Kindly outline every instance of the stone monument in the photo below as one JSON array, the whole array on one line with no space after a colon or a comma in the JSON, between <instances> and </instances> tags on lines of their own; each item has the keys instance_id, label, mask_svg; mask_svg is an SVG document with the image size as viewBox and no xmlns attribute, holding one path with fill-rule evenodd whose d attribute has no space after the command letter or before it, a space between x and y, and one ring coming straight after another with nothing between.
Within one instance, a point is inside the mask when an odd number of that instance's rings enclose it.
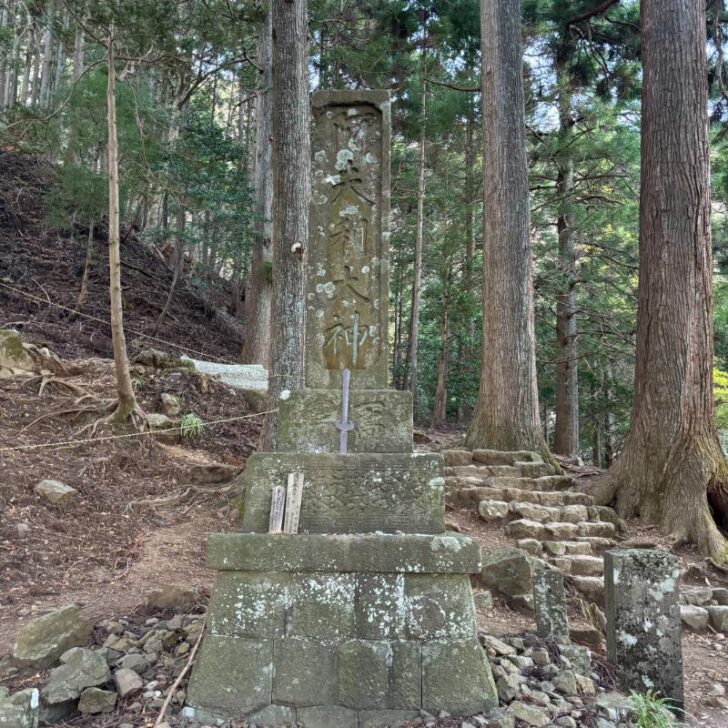
<instances>
[{"instance_id":1,"label":"stone monument","mask_svg":"<svg viewBox=\"0 0 728 728\"><path fill-rule=\"evenodd\" d=\"M295 722L310 728L371 728L418 716L420 709L469 716L498 704L488 662L478 640L469 574L480 572L480 553L476 540L445 531L443 462L440 455L412 453L412 403L409 393L387 390L388 344L388 250L390 109L388 92L321 92L313 96L313 187L307 272L306 389L283 393L279 402L279 451L252 455L243 474L244 508L240 532L211 535L207 545L208 564L219 571L209 607L207 632L188 687L188 710L202 717L251 718L260 723ZM285 485L291 472L304 474L298 534L268 534L272 489Z\"/></svg>"}]
</instances>

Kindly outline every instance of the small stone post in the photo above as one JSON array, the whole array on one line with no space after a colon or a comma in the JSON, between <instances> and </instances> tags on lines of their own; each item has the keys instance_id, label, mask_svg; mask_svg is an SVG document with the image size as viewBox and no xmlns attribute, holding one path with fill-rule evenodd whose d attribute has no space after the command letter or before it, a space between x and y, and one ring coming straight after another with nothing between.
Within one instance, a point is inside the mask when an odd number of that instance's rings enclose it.
<instances>
[{"instance_id":1,"label":"small stone post","mask_svg":"<svg viewBox=\"0 0 728 728\"><path fill-rule=\"evenodd\" d=\"M642 693L651 691L671 701L674 707L683 708L683 668L681 644L681 624L678 597L679 567L675 558L660 550L629 549L608 551L605 555L605 588L608 658L616 667L624 688Z\"/></svg>"},{"instance_id":2,"label":"small stone post","mask_svg":"<svg viewBox=\"0 0 728 728\"><path fill-rule=\"evenodd\" d=\"M536 562L533 567L532 579L534 607L537 625L537 632L540 637L553 639L556 643L565 645L570 643L567 614L565 600L563 574L558 570L542 562Z\"/></svg>"}]
</instances>

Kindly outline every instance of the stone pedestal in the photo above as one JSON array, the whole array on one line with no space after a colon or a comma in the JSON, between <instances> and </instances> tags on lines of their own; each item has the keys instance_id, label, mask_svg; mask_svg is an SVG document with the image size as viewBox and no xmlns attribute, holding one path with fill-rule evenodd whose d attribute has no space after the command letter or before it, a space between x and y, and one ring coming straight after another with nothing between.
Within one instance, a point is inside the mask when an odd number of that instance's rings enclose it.
<instances>
[{"instance_id":1,"label":"stone pedestal","mask_svg":"<svg viewBox=\"0 0 728 728\"><path fill-rule=\"evenodd\" d=\"M683 708L683 669L681 645L681 622L678 598L680 571L677 560L663 551L632 549L608 551L605 555L605 593L608 657L617 669L623 687L642 693L650 691L670 700L675 707Z\"/></svg>"},{"instance_id":2,"label":"stone pedestal","mask_svg":"<svg viewBox=\"0 0 728 728\"><path fill-rule=\"evenodd\" d=\"M477 541L445 530L443 462L440 455L412 453L412 401L408 393L387 391L389 101L383 92L328 92L314 97L314 173L308 268L306 347L306 390L284 393L279 403L279 452L254 454L241 477L244 496L241 532L211 535L207 547L208 564L219 571L208 613L208 629L188 686L188 709L200 717L251 718L262 724L299 723L308 728L374 728L417 717L420 710L470 716L498 704L487 658L479 643L469 575L481 572ZM285 485L291 472L304 474L299 534L267 534L273 487ZM348 448L340 453L343 369L350 369Z\"/></svg>"}]
</instances>

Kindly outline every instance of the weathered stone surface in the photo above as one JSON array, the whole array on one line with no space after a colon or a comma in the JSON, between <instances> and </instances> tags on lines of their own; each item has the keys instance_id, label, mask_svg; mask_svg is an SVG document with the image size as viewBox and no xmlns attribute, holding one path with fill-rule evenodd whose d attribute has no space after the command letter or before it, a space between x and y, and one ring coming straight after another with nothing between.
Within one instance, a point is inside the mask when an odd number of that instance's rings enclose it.
<instances>
[{"instance_id":1,"label":"weathered stone surface","mask_svg":"<svg viewBox=\"0 0 728 728\"><path fill-rule=\"evenodd\" d=\"M114 674L114 680L118 694L123 699L141 692L143 686L143 682L140 676L134 671L130 669L119 669Z\"/></svg>"},{"instance_id":2,"label":"weathered stone surface","mask_svg":"<svg viewBox=\"0 0 728 728\"><path fill-rule=\"evenodd\" d=\"M520 539L517 543L517 548L521 549L531 555L536 556L541 553L542 547L541 542L535 539Z\"/></svg>"},{"instance_id":3,"label":"weathered stone surface","mask_svg":"<svg viewBox=\"0 0 728 728\"><path fill-rule=\"evenodd\" d=\"M478 513L481 519L487 522L491 522L504 519L508 514L510 509L509 504L503 501L484 500L479 502Z\"/></svg>"},{"instance_id":4,"label":"weathered stone surface","mask_svg":"<svg viewBox=\"0 0 728 728\"><path fill-rule=\"evenodd\" d=\"M78 492L76 489L58 480L42 480L35 486L34 490L37 495L50 503L57 505L64 505L70 502Z\"/></svg>"},{"instance_id":5,"label":"weathered stone surface","mask_svg":"<svg viewBox=\"0 0 728 728\"><path fill-rule=\"evenodd\" d=\"M115 706L117 698L117 693L112 691L105 690L95 687L91 687L84 690L81 694L78 706L79 712L89 714L96 714L112 712Z\"/></svg>"},{"instance_id":6,"label":"weathered stone surface","mask_svg":"<svg viewBox=\"0 0 728 728\"><path fill-rule=\"evenodd\" d=\"M442 476L442 460L439 455L420 453L401 454L397 453L375 454L352 453L347 455L315 453L261 453L250 457L242 476L246 499L242 530L248 532L267 532L272 488L286 481L288 473L299 471L305 473L300 523L301 533L389 532L440 533L444 531L444 480Z\"/></svg>"},{"instance_id":7,"label":"weathered stone surface","mask_svg":"<svg viewBox=\"0 0 728 728\"><path fill-rule=\"evenodd\" d=\"M391 728L402 725L405 722L410 722L419 718L419 711L385 710L377 710L373 711L359 711L358 720L359 718L359 728Z\"/></svg>"},{"instance_id":8,"label":"weathered stone surface","mask_svg":"<svg viewBox=\"0 0 728 728\"><path fill-rule=\"evenodd\" d=\"M358 728L358 711L336 705L320 705L316 706L299 708L297 711L298 721L305 728L338 728Z\"/></svg>"},{"instance_id":9,"label":"weathered stone surface","mask_svg":"<svg viewBox=\"0 0 728 728\"><path fill-rule=\"evenodd\" d=\"M338 668L339 702L348 707L358 709L371 709L389 705L390 666L394 666L390 643L367 640L358 640L345 643L338 648Z\"/></svg>"},{"instance_id":10,"label":"weathered stone surface","mask_svg":"<svg viewBox=\"0 0 728 728\"><path fill-rule=\"evenodd\" d=\"M519 594L528 593L532 590L532 559L522 550L507 546L484 552L481 570L481 580L484 585L501 594L508 597Z\"/></svg>"},{"instance_id":11,"label":"weathered stone surface","mask_svg":"<svg viewBox=\"0 0 728 728\"><path fill-rule=\"evenodd\" d=\"M543 540L547 535L546 529L542 523L526 519L521 519L510 522L505 529L507 535L511 538L517 539L526 538L532 538L538 540Z\"/></svg>"},{"instance_id":12,"label":"weathered stone surface","mask_svg":"<svg viewBox=\"0 0 728 728\"><path fill-rule=\"evenodd\" d=\"M341 369L352 370L351 387L357 389L386 388L388 375L389 121L389 93L374 91L363 98L360 94L345 92L319 92L312 97L313 131L312 199L307 270L307 296L305 373L307 388L341 388Z\"/></svg>"},{"instance_id":13,"label":"weathered stone surface","mask_svg":"<svg viewBox=\"0 0 728 728\"><path fill-rule=\"evenodd\" d=\"M181 408L179 397L170 393L164 392L160 396L161 405L164 414L170 417L175 417L180 414Z\"/></svg>"},{"instance_id":14,"label":"weathered stone surface","mask_svg":"<svg viewBox=\"0 0 728 728\"><path fill-rule=\"evenodd\" d=\"M207 562L210 567L222 570L245 571L317 572L322 571L346 572L421 573L478 573L480 569L480 554L478 542L473 538L455 533L438 535L396 534L344 534L276 535L252 533L219 533L210 536L207 543Z\"/></svg>"},{"instance_id":15,"label":"weathered stone surface","mask_svg":"<svg viewBox=\"0 0 728 728\"><path fill-rule=\"evenodd\" d=\"M181 355L182 362L189 362L196 371L219 378L222 382L234 389L247 390L266 393L268 389L268 373L265 368L257 364L250 365L228 364L191 359L185 355Z\"/></svg>"},{"instance_id":16,"label":"weathered stone surface","mask_svg":"<svg viewBox=\"0 0 728 728\"><path fill-rule=\"evenodd\" d=\"M41 696L46 704L54 704L61 703L78 698L85 688L98 686L107 682L110 678L110 672L105 657L101 652L76 647L67 651L60 657L63 664L51 671L50 678L41 691Z\"/></svg>"},{"instance_id":17,"label":"weathered stone surface","mask_svg":"<svg viewBox=\"0 0 728 728\"><path fill-rule=\"evenodd\" d=\"M713 598L713 589L709 587L681 589L680 600L688 605L703 606L709 604Z\"/></svg>"},{"instance_id":18,"label":"weathered stone surface","mask_svg":"<svg viewBox=\"0 0 728 728\"><path fill-rule=\"evenodd\" d=\"M90 636L93 626L91 622L81 615L80 609L75 605L66 605L24 625L20 630L14 645L12 654L15 661L25 666L39 668L49 667L69 648L84 644Z\"/></svg>"},{"instance_id":19,"label":"weathered stone surface","mask_svg":"<svg viewBox=\"0 0 728 728\"><path fill-rule=\"evenodd\" d=\"M481 449L475 449L472 454L472 459L477 462L487 465L512 465L517 462L537 462L541 461L541 457L536 453L528 451L501 451Z\"/></svg>"},{"instance_id":20,"label":"weathered stone surface","mask_svg":"<svg viewBox=\"0 0 728 728\"><path fill-rule=\"evenodd\" d=\"M525 703L521 701L515 701L509 706L508 710L514 717L529 726L534 726L538 728L545 726L550 722L548 716L541 710L534 706Z\"/></svg>"},{"instance_id":21,"label":"weathered stone surface","mask_svg":"<svg viewBox=\"0 0 728 728\"><path fill-rule=\"evenodd\" d=\"M251 721L264 726L273 725L277 726L285 724L296 724L297 716L297 709L292 707L272 704L249 716Z\"/></svg>"},{"instance_id":22,"label":"weathered stone surface","mask_svg":"<svg viewBox=\"0 0 728 728\"><path fill-rule=\"evenodd\" d=\"M571 554L553 560L554 565L565 573L578 576L600 576L603 572L603 559L599 557L586 555L576 555Z\"/></svg>"},{"instance_id":23,"label":"weathered stone surface","mask_svg":"<svg viewBox=\"0 0 728 728\"><path fill-rule=\"evenodd\" d=\"M338 702L338 687L336 663L336 651L334 647L319 640L311 640L291 638L275 640L272 702L291 705L298 707L325 704L333 704Z\"/></svg>"},{"instance_id":24,"label":"weathered stone surface","mask_svg":"<svg viewBox=\"0 0 728 728\"><path fill-rule=\"evenodd\" d=\"M566 644L570 642L564 589L563 576L559 571L542 562L535 562L532 573L534 610L536 617L538 635L543 638L549 638L560 644Z\"/></svg>"},{"instance_id":25,"label":"weathered stone surface","mask_svg":"<svg viewBox=\"0 0 728 728\"><path fill-rule=\"evenodd\" d=\"M287 629L289 635L308 638L339 639L355 635L355 617L356 577L352 574L313 574L300 581L293 600L287 610Z\"/></svg>"},{"instance_id":26,"label":"weathered stone surface","mask_svg":"<svg viewBox=\"0 0 728 728\"><path fill-rule=\"evenodd\" d=\"M683 705L683 689L680 611L678 602L680 570L676 559L661 550L612 550L605 554L605 573L608 657L617 669L623 685L627 688L642 692L652 690L673 701L679 708Z\"/></svg>"},{"instance_id":27,"label":"weathered stone surface","mask_svg":"<svg viewBox=\"0 0 728 728\"><path fill-rule=\"evenodd\" d=\"M165 414L159 413L148 413L146 417L146 422L151 429L169 429L174 428L175 424L174 420Z\"/></svg>"},{"instance_id":28,"label":"weathered stone surface","mask_svg":"<svg viewBox=\"0 0 728 728\"><path fill-rule=\"evenodd\" d=\"M23 346L23 341L20 333L12 329L0 329L0 368L12 370L21 370L32 371L36 369L36 365L33 359Z\"/></svg>"},{"instance_id":29,"label":"weathered stone surface","mask_svg":"<svg viewBox=\"0 0 728 728\"><path fill-rule=\"evenodd\" d=\"M463 466L472 464L472 453L470 450L462 449L450 449L441 451L444 461L446 467Z\"/></svg>"},{"instance_id":30,"label":"weathered stone surface","mask_svg":"<svg viewBox=\"0 0 728 728\"><path fill-rule=\"evenodd\" d=\"M684 625L695 631L703 631L707 629L709 620L709 613L707 609L701 607L690 605L680 605L680 617Z\"/></svg>"},{"instance_id":31,"label":"weathered stone surface","mask_svg":"<svg viewBox=\"0 0 728 728\"><path fill-rule=\"evenodd\" d=\"M0 688L0 725L4 728L37 728L39 719L39 693L37 689L33 688L20 691L12 695L2 693L4 689Z\"/></svg>"},{"instance_id":32,"label":"weathered stone surface","mask_svg":"<svg viewBox=\"0 0 728 728\"><path fill-rule=\"evenodd\" d=\"M709 606L707 607L709 614L710 623L716 631L724 632L728 632L728 606L719 605L717 606Z\"/></svg>"},{"instance_id":33,"label":"weathered stone surface","mask_svg":"<svg viewBox=\"0 0 728 728\"><path fill-rule=\"evenodd\" d=\"M349 418L354 424L354 429L348 433L348 452L353 452L411 453L413 449L412 434L413 430L411 393L392 390L351 390L349 404ZM339 431L334 424L341 416L341 402L342 396L340 391L323 389L309 390L293 391L279 401L279 425L277 449L282 452L335 453L339 451Z\"/></svg>"},{"instance_id":34,"label":"weathered stone surface","mask_svg":"<svg viewBox=\"0 0 728 728\"><path fill-rule=\"evenodd\" d=\"M362 574L357 577L358 584L355 607L356 635L361 638L374 640L387 639L402 639L405 635L405 576L401 574L392 574L379 573L375 574Z\"/></svg>"},{"instance_id":35,"label":"weathered stone surface","mask_svg":"<svg viewBox=\"0 0 728 728\"><path fill-rule=\"evenodd\" d=\"M455 715L470 715L496 706L498 702L497 694L488 662L482 649L476 639L459 641L431 641L422 645L422 704L424 709L436 713L443 710ZM467 679L452 679L458 675Z\"/></svg>"},{"instance_id":36,"label":"weathered stone surface","mask_svg":"<svg viewBox=\"0 0 728 728\"><path fill-rule=\"evenodd\" d=\"M215 714L225 715L238 718L266 707L271 701L273 653L273 642L269 640L255 640L243 638L225 637L208 634L202 644L187 691L187 703L193 707L201 708Z\"/></svg>"},{"instance_id":37,"label":"weathered stone surface","mask_svg":"<svg viewBox=\"0 0 728 728\"><path fill-rule=\"evenodd\" d=\"M406 615L407 636L411 639L426 640L451 638L460 639L475 636L475 618L473 598L468 577L461 575L407 575L405 579Z\"/></svg>"}]
</instances>

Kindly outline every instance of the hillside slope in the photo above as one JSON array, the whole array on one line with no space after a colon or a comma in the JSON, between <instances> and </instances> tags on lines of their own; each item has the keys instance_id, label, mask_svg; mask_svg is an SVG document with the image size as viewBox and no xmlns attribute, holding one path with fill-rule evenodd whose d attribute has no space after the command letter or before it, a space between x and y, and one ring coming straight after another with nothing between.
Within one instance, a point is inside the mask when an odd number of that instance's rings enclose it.
<instances>
[{"instance_id":1,"label":"hillside slope","mask_svg":"<svg viewBox=\"0 0 728 728\"><path fill-rule=\"evenodd\" d=\"M73 308L79 291L84 266L87 229L78 229L73 236L47 225L47 194L53 182L54 168L47 162L0 151L0 327L11 325L22 330L26 340L46 344L62 357L71 358L88 356L111 357L110 327L104 323L109 317L107 237L105 226L100 224L95 233L96 251L90 277L88 299L81 313L95 318L78 317L73 320L69 312L51 304ZM132 234L122 232L122 281L127 339L132 355L141 348L153 347L196 357L236 361L242 344L242 326L184 281L179 281L170 310L154 340L154 326L163 307L172 279L172 271L162 258ZM7 287L29 294L32 299Z\"/></svg>"}]
</instances>

